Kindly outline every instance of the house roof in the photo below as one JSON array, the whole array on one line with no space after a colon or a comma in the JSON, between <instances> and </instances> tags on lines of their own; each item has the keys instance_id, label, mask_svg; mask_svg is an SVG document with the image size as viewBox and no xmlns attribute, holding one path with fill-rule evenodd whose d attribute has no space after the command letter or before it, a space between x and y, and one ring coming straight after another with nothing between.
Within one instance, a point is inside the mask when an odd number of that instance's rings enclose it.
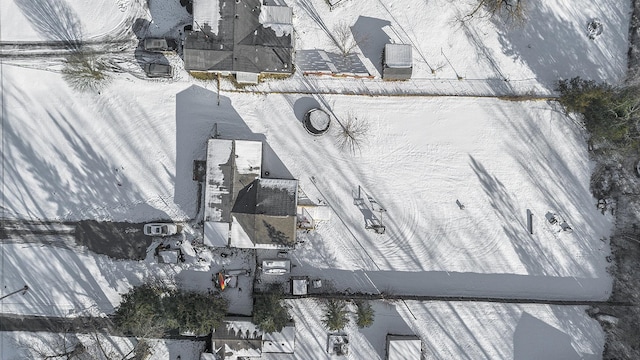
<instances>
[{"instance_id":1,"label":"house roof","mask_svg":"<svg viewBox=\"0 0 640 360\"><path fill-rule=\"evenodd\" d=\"M421 340L416 336L411 335L407 336L399 335L387 335L387 360L421 359Z\"/></svg>"},{"instance_id":2,"label":"house roof","mask_svg":"<svg viewBox=\"0 0 640 360\"><path fill-rule=\"evenodd\" d=\"M386 44L384 51L384 63L386 67L393 68L408 68L412 67L412 50L411 45L405 44Z\"/></svg>"},{"instance_id":3,"label":"house roof","mask_svg":"<svg viewBox=\"0 0 640 360\"><path fill-rule=\"evenodd\" d=\"M193 26L195 31L189 33L185 39L184 50L185 69L195 71L263 72L292 73L293 39L290 19L291 9L283 6L262 6L260 0L217 0L218 11L213 16L209 0L194 0L194 22L198 19L206 19L206 26L199 22ZM202 15L197 11L203 11Z\"/></svg>"},{"instance_id":4,"label":"house roof","mask_svg":"<svg viewBox=\"0 0 640 360\"><path fill-rule=\"evenodd\" d=\"M208 0L206 1L193 1L193 28L198 29L205 26L210 27L213 34L218 34L218 24L221 17L219 0Z\"/></svg>"},{"instance_id":5,"label":"house roof","mask_svg":"<svg viewBox=\"0 0 640 360\"><path fill-rule=\"evenodd\" d=\"M204 222L229 222L233 194L232 192L233 150L233 140L215 139L210 139L207 144L207 159L206 164L204 214Z\"/></svg>"},{"instance_id":6,"label":"house roof","mask_svg":"<svg viewBox=\"0 0 640 360\"><path fill-rule=\"evenodd\" d=\"M228 246L243 248L277 248L294 246L296 236L297 180L283 179L260 179L262 164L262 141L209 139L207 151L207 168L204 207L205 220L204 233L204 242L211 247L226 246L226 239L230 238ZM225 225L231 223L230 230Z\"/></svg>"},{"instance_id":7,"label":"house roof","mask_svg":"<svg viewBox=\"0 0 640 360\"><path fill-rule=\"evenodd\" d=\"M232 211L236 228L241 226L243 231L235 231L236 239L232 235L231 243L238 247L247 247L238 245L247 243L243 239L249 239L254 246L250 247L289 247L295 244L297 197L297 180L273 179L257 179L239 192Z\"/></svg>"},{"instance_id":8,"label":"house roof","mask_svg":"<svg viewBox=\"0 0 640 360\"><path fill-rule=\"evenodd\" d=\"M262 352L277 353L293 353L295 342L295 326L291 323L287 325L279 332L264 334L256 325L251 322L250 318L236 317L228 317L219 326L215 328L212 334L212 340L213 350L223 359L236 359L243 356L249 357L260 356Z\"/></svg>"},{"instance_id":9,"label":"house roof","mask_svg":"<svg viewBox=\"0 0 640 360\"><path fill-rule=\"evenodd\" d=\"M293 353L295 348L295 326L292 324L286 326L279 332L267 333L263 335L262 352L265 353Z\"/></svg>"},{"instance_id":10,"label":"house roof","mask_svg":"<svg viewBox=\"0 0 640 360\"><path fill-rule=\"evenodd\" d=\"M271 28L275 32L277 36L291 35L293 31L292 19L293 17L292 8L285 6L271 6L263 5L259 17L260 23L266 28Z\"/></svg>"},{"instance_id":11,"label":"house roof","mask_svg":"<svg viewBox=\"0 0 640 360\"><path fill-rule=\"evenodd\" d=\"M223 247L228 246L230 233L230 224L227 222L219 222L206 221L204 224L204 244L208 246L215 247Z\"/></svg>"}]
</instances>

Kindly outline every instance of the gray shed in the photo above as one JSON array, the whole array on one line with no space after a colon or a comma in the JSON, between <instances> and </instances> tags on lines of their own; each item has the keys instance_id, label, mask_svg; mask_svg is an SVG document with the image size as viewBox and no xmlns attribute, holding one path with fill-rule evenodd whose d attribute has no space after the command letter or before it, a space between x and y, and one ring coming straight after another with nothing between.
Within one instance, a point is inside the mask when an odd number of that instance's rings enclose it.
<instances>
[{"instance_id":1,"label":"gray shed","mask_svg":"<svg viewBox=\"0 0 640 360\"><path fill-rule=\"evenodd\" d=\"M384 49L383 62L383 72L382 76L384 80L407 80L411 78L412 72L412 50L411 45L405 44L386 44Z\"/></svg>"}]
</instances>

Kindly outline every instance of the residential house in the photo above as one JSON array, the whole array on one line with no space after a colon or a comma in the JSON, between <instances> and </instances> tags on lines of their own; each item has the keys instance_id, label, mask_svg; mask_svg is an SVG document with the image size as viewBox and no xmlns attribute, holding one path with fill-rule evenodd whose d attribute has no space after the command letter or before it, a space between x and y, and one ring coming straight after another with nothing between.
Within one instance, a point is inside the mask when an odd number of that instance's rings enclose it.
<instances>
[{"instance_id":1,"label":"residential house","mask_svg":"<svg viewBox=\"0 0 640 360\"><path fill-rule=\"evenodd\" d=\"M189 71L211 72L235 75L239 82L257 83L259 74L292 74L293 67L294 38L292 20L292 9L286 6L264 6L260 0L193 0L193 30L186 35L183 49L185 69Z\"/></svg>"},{"instance_id":2,"label":"residential house","mask_svg":"<svg viewBox=\"0 0 640 360\"><path fill-rule=\"evenodd\" d=\"M297 204L298 182L292 179L261 178L262 156L262 141L210 139L207 146L207 169L204 196L204 244L214 247L259 248L268 249L291 248L295 245L297 224Z\"/></svg>"}]
</instances>

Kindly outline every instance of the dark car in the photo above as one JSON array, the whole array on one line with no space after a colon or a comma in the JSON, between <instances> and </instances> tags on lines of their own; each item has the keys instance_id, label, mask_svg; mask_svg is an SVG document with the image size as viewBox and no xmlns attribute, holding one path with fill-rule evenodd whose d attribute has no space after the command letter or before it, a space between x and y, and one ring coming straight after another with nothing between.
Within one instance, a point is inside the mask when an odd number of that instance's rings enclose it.
<instances>
[{"instance_id":1,"label":"dark car","mask_svg":"<svg viewBox=\"0 0 640 360\"><path fill-rule=\"evenodd\" d=\"M172 39L162 38L146 38L143 43L145 51L155 52L159 52L174 51L177 49L177 45L176 41Z\"/></svg>"},{"instance_id":2,"label":"dark car","mask_svg":"<svg viewBox=\"0 0 640 360\"><path fill-rule=\"evenodd\" d=\"M154 63L146 63L145 66L145 72L149 78L173 78L173 69L171 65L162 64Z\"/></svg>"}]
</instances>

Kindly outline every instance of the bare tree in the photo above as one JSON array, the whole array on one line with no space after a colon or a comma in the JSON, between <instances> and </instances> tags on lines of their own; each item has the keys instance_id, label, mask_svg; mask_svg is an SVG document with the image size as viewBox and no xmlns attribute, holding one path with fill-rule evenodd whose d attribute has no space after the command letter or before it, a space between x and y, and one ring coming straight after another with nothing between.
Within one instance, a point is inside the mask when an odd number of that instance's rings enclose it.
<instances>
[{"instance_id":1,"label":"bare tree","mask_svg":"<svg viewBox=\"0 0 640 360\"><path fill-rule=\"evenodd\" d=\"M463 20L467 20L474 17L483 7L493 16L501 16L507 21L511 23L520 25L524 23L526 19L526 4L527 0L477 0L477 6L469 13L465 16Z\"/></svg>"},{"instance_id":2,"label":"bare tree","mask_svg":"<svg viewBox=\"0 0 640 360\"><path fill-rule=\"evenodd\" d=\"M71 54L66 60L65 68L62 71L64 79L76 90L85 91L99 91L107 85L111 78L107 72L110 67L108 61L94 54L78 51Z\"/></svg>"},{"instance_id":3,"label":"bare tree","mask_svg":"<svg viewBox=\"0 0 640 360\"><path fill-rule=\"evenodd\" d=\"M333 39L337 48L341 55L346 56L354 53L358 45L363 45L367 39L365 35L353 31L350 25L346 21L341 21L334 27L333 32Z\"/></svg>"},{"instance_id":4,"label":"bare tree","mask_svg":"<svg viewBox=\"0 0 640 360\"><path fill-rule=\"evenodd\" d=\"M348 150L353 154L360 151L366 140L369 130L369 124L365 118L359 117L355 114L349 113L346 118L341 121L337 119L340 127L336 136L338 145L341 150Z\"/></svg>"}]
</instances>

